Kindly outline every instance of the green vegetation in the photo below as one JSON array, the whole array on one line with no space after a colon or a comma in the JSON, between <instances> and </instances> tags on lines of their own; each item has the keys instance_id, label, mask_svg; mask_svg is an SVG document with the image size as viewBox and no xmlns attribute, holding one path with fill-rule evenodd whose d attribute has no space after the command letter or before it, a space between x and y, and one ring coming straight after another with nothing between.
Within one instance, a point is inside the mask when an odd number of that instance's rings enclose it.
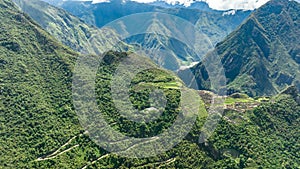
<instances>
[{"instance_id":1,"label":"green vegetation","mask_svg":"<svg viewBox=\"0 0 300 169\"><path fill-rule=\"evenodd\" d=\"M288 86L294 85L300 88L299 56L300 46L299 40L300 30L299 18L300 4L295 1L277 0L272 0L251 14L249 18L235 31L230 34L225 40L217 44L215 50L212 54L208 54L206 58L214 57L214 53L218 54L224 67L225 73L227 80L227 86L229 94L238 92L247 94L250 96L269 96L277 94ZM192 68L201 89L210 89L210 80L207 76L207 72L205 69L204 63L200 63ZM187 79L184 83L189 84L191 79ZM183 70L181 77L186 76Z\"/></svg>"},{"instance_id":2,"label":"green vegetation","mask_svg":"<svg viewBox=\"0 0 300 169\"><path fill-rule=\"evenodd\" d=\"M112 31L108 30L101 30L93 26L88 25L78 18L59 8L52 6L45 2L38 0L13 0L21 9L23 12L27 14L44 29L61 42L72 49L83 54L100 54L107 50L115 46L110 45L119 41L117 36ZM125 49L130 47L124 43L120 43L117 50ZM111 36L106 36L109 34Z\"/></svg>"},{"instance_id":3,"label":"green vegetation","mask_svg":"<svg viewBox=\"0 0 300 169\"><path fill-rule=\"evenodd\" d=\"M233 104L238 102L243 103L253 103L257 100L253 100L255 99L249 97L247 98L239 98L227 97L225 100L225 104L229 104L227 105Z\"/></svg>"},{"instance_id":4,"label":"green vegetation","mask_svg":"<svg viewBox=\"0 0 300 169\"><path fill-rule=\"evenodd\" d=\"M215 136L211 137L212 144L220 149L230 149L239 154L237 158L235 154L230 156L238 163L237 167L244 168L250 167L257 168L261 167L264 168L295 168L299 167L299 154L297 151L300 145L296 142L299 137L299 132L297 132L299 121L299 106L290 95L278 95L273 102L265 103L252 111L243 114L244 118L249 118L250 121L237 124L227 124L231 122L221 122L219 128L215 133Z\"/></svg>"},{"instance_id":5,"label":"green vegetation","mask_svg":"<svg viewBox=\"0 0 300 169\"><path fill-rule=\"evenodd\" d=\"M0 110L1 114L0 119L1 123L0 132L0 160L1 168L23 168L37 157L50 152L73 136L80 133L81 129L75 113L72 109L70 87L71 89L72 68L75 60L78 54L63 46L59 43L34 22L26 15L18 11L18 9L11 1L5 0L0 0L0 67Z\"/></svg>"},{"instance_id":6,"label":"green vegetation","mask_svg":"<svg viewBox=\"0 0 300 169\"><path fill-rule=\"evenodd\" d=\"M153 90L158 89L162 90L165 96L167 101L165 110L161 114L160 118L150 123L137 123L123 117L119 111L127 111L129 112L121 112L129 115L136 113L129 111L126 106L120 110L116 109L111 96L111 90L110 85L115 71L119 63L123 60L118 57L129 57L130 60L135 60L134 55L126 56L126 54L116 55L109 51L104 58L104 63L100 65L101 69L99 71L96 82L96 92L98 96L97 100L99 108L109 122L114 124L114 129L132 137L152 137L161 133L165 129L171 126L172 123L176 118L178 114L180 99L180 94L179 87L176 82L174 77L170 76L171 73L156 68L144 71L136 75L132 82L131 88L129 92L130 98L129 98L135 108L140 111L151 107L151 102L150 94ZM150 112L144 112L140 118L147 119L154 115ZM143 61L150 62L146 57ZM165 86L172 84L171 88ZM122 91L118 91L118 93L122 93ZM129 67L131 65L125 65ZM117 59L110 59L115 58Z\"/></svg>"},{"instance_id":7,"label":"green vegetation","mask_svg":"<svg viewBox=\"0 0 300 169\"><path fill-rule=\"evenodd\" d=\"M223 16L223 12L213 10L209 11L204 11L195 9L179 8L165 8L131 1L127 1L124 3L118 0L114 0L107 3L92 4L91 2L86 2L64 1L59 3L48 1L49 2L68 11L82 20L86 23L100 28L107 24L120 18L128 15L146 12L159 12L173 15L184 19L195 25L195 29L197 29L204 34L211 41L207 43L207 39L203 39L199 38L196 47L198 51L197 55L193 49L174 37L171 37L167 35L157 34L150 34L152 33L131 36L124 40L127 44L131 44L139 49L141 47L144 49L153 50L164 50L165 54L157 54L148 56L157 64L169 70L176 71L182 66L187 66L194 62L200 61L200 58L206 54L214 45L224 39L227 35L238 27L250 13L250 11L237 11L235 15L227 15ZM162 23L158 24L154 24L148 25L149 30L158 29L166 29L157 32L175 32L174 30L170 30ZM33 6L38 10L40 9L36 2ZM38 19L34 19L39 23L43 22ZM49 7L49 9L56 9L53 7ZM79 33L81 31L76 28L73 30L78 30ZM54 18L58 17L54 14ZM25 12L32 12L25 10ZM55 21L54 23L59 26Z\"/></svg>"},{"instance_id":8,"label":"green vegetation","mask_svg":"<svg viewBox=\"0 0 300 169\"><path fill-rule=\"evenodd\" d=\"M201 107L198 118L193 128L183 141L169 151L150 158L123 158L106 151L91 141L87 134L80 125L72 103L72 77L75 60L79 55L55 40L31 19L23 13L9 0L0 0L0 113L0 168L157 168L274 168L300 168L299 153L299 120L300 115L299 94L295 88L288 88L282 94L272 97L269 102L263 103L258 107L244 112L227 112L219 124L213 135L202 144L198 143L199 136L207 115L204 104L199 100ZM97 73L96 86L97 99L99 108L106 115L106 119L115 129L132 136L140 137L154 135L169 127L178 113L180 98L179 88L184 86L176 76L166 70L155 68L137 74L130 85L130 100L137 109L141 110L151 106L149 95L152 88L160 88L166 96L167 100L166 108L156 123L152 122L141 124L124 119L115 108L111 100L110 82L119 62L126 58L133 59L135 58L127 53L109 52L104 57L104 61ZM252 100L244 95L231 95L233 99ZM153 65L149 60L143 59ZM238 123L234 123L238 117Z\"/></svg>"}]
</instances>

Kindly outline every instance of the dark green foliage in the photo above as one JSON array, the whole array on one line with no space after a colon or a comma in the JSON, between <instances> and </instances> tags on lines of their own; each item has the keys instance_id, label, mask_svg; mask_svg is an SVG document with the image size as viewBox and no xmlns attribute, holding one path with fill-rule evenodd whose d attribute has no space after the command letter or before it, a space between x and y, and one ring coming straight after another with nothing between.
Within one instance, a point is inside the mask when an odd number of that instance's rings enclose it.
<instances>
[{"instance_id":1,"label":"dark green foliage","mask_svg":"<svg viewBox=\"0 0 300 169\"><path fill-rule=\"evenodd\" d=\"M291 95L280 95L275 97L268 103L266 103L259 107L242 115L249 118L249 121L236 125L226 121L222 121L214 136L210 139L210 144L219 150L224 150L228 149L230 153L221 155L225 157L228 155L236 161L239 167L270 168L295 168L299 167L299 152L298 154L299 146L298 142L299 134L298 129L300 113L300 107L292 97ZM237 156L232 153L236 152Z\"/></svg>"},{"instance_id":2,"label":"dark green foliage","mask_svg":"<svg viewBox=\"0 0 300 169\"><path fill-rule=\"evenodd\" d=\"M130 96L130 100L136 110L141 111L147 108L150 108L150 96L151 92L155 89L163 90L165 97L166 95L167 103L165 109L159 118L152 122L146 123L139 123L131 121L121 115L119 111L127 111L125 110L118 110L115 106L110 93L111 93L110 83L111 83L114 73L118 65L126 55L122 57L110 52L103 58L104 62L100 66L101 68L98 75L96 82L97 83L96 90L97 95L99 96L97 101L102 114L107 117L107 121L110 121L112 123L117 123L114 126L115 129L129 136L139 138L152 137L161 133L173 123L178 113L180 98L180 91L177 89L172 89L164 88L163 84L169 83L176 82L174 77L170 76L170 73L168 73L163 70L156 68L141 72L132 80L132 84L129 92ZM144 114L143 118L151 117L151 114ZM141 86L146 83L150 85L146 87ZM132 55L129 59L134 59ZM128 113L137 113L135 112L125 112Z\"/></svg>"},{"instance_id":3,"label":"dark green foliage","mask_svg":"<svg viewBox=\"0 0 300 169\"><path fill-rule=\"evenodd\" d=\"M99 54L111 46L107 45L111 41L115 42L116 36L105 36L108 32L105 34L97 28L93 26L88 25L78 18L59 8L52 6L45 2L38 0L13 0L21 9L21 10L27 14L38 23L41 27L47 31L54 37L65 45L68 46L74 50L79 52L83 54ZM123 48L124 46L119 45Z\"/></svg>"},{"instance_id":4,"label":"dark green foliage","mask_svg":"<svg viewBox=\"0 0 300 169\"><path fill-rule=\"evenodd\" d=\"M274 0L269 2L251 14L245 23L240 26L237 30L232 33L223 41L217 44L215 50L224 66L229 94L236 92L242 92L251 96L272 95L278 93L288 86L293 84L299 88L299 83L300 77L298 57L299 53L299 45L300 26L299 22L300 6L296 1ZM201 89L210 89L209 85L210 79L205 76L206 70L203 63L201 63L192 68ZM179 74L184 77L184 71ZM190 80L185 80L188 85ZM207 57L213 57L209 53Z\"/></svg>"},{"instance_id":5,"label":"dark green foliage","mask_svg":"<svg viewBox=\"0 0 300 169\"><path fill-rule=\"evenodd\" d=\"M299 118L300 106L296 101L299 97L295 90L288 89L278 96L272 98L270 102L266 103L255 109L244 113L230 112L231 117L243 116L242 121L236 124L224 117L212 137L204 144L198 144L199 134L207 116L199 116L190 134L180 143L172 149L155 157L147 158L126 158L120 157L104 150L91 141L87 134L79 124L72 102L72 71L78 54L58 43L27 16L19 11L9 0L0 0L0 82L0 168L81 168L85 167L92 168L220 168L299 168ZM143 87L144 82L161 89L166 93L168 100L168 106L163 120L158 123L162 128L167 128L177 111L178 105L178 83L174 83L176 77L169 72L161 69L151 69L151 70L139 73L133 80L131 84L131 100L136 108L141 109L149 106L148 97L149 91ZM108 52L97 75L97 86L104 88L97 88L99 105L106 106L103 110L107 115L107 121L111 122L120 120L110 100L104 101L110 98L109 84L114 70L118 63L127 57L128 53ZM145 136L160 132L159 127L155 125L143 125L148 131L141 130L142 125L127 122L116 124L115 129L136 136ZM138 88L142 90L132 90Z\"/></svg>"},{"instance_id":6,"label":"dark green foliage","mask_svg":"<svg viewBox=\"0 0 300 169\"><path fill-rule=\"evenodd\" d=\"M81 129L79 125L71 105L70 81L72 76L72 69L74 61L78 54L72 51L58 43L49 34L45 32L26 15L18 11L11 1L1 0L0 19L0 27L3 31L0 31L0 58L1 62L0 73L0 96L1 100L0 104L1 120L1 144L0 162L2 167L15 168L23 168L34 159L55 149L57 145L63 144L67 139L80 132Z\"/></svg>"},{"instance_id":7,"label":"dark green foliage","mask_svg":"<svg viewBox=\"0 0 300 169\"><path fill-rule=\"evenodd\" d=\"M66 1L58 3L49 1L57 6L62 8L83 20L88 24L96 26L100 28L107 24L125 16L146 12L153 12L164 13L176 16L182 18L195 25L195 29L206 35L210 42L200 39L195 43L199 43L197 47L198 52L197 54L191 49L190 44L185 44L178 39L165 35L149 33L131 36L123 40L128 44L139 45L137 49L141 47L148 50L159 49L165 52L163 55L159 54L155 54L154 56L148 55L155 63L169 70L176 71L182 66L187 66L194 62L198 62L214 45L222 40L240 24L242 23L245 18L249 15L251 11L236 11L236 15L223 15L223 11L218 11L214 10L208 11L195 9L181 8L167 8L129 1L123 2L119 0L114 0L108 3L101 3L93 4L90 2L74 2ZM168 32L173 30L165 30L162 32ZM167 28L169 27L158 25L161 27ZM42 21L36 20L39 24Z\"/></svg>"}]
</instances>

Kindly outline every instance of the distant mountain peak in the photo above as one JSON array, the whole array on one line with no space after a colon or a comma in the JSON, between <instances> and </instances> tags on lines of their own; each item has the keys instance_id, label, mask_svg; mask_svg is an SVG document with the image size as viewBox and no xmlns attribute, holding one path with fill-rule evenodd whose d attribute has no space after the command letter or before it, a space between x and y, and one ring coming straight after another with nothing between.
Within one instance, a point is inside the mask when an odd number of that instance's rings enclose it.
<instances>
[{"instance_id":1,"label":"distant mountain peak","mask_svg":"<svg viewBox=\"0 0 300 169\"><path fill-rule=\"evenodd\" d=\"M300 4L294 1L280 0L272 0L255 11L251 15L237 30L233 32L223 41L217 44L215 49L222 61L227 79L227 87L230 93L239 92L243 92L251 96L264 95L272 95L278 93L288 86L294 85L300 90L300 40ZM191 69L198 75L198 82L202 89L209 89L209 86L202 86L208 83L209 79L204 77L205 73L205 66L201 63Z\"/></svg>"},{"instance_id":2,"label":"distant mountain peak","mask_svg":"<svg viewBox=\"0 0 300 169\"><path fill-rule=\"evenodd\" d=\"M197 7L197 8L202 7L206 9L208 9L207 8L216 10L225 11L233 9L246 10L252 10L256 9L269 1L267 0L246 0L248 1L242 0L229 1L219 0L122 0L122 2L128 2L132 1L140 3L145 3L163 6L164 7L186 7L190 8ZM105 2L105 3L113 1L114 0L76 0L77 1L80 1L84 2L89 1L94 4L97 3L101 3ZM57 4L63 2L63 0L44 0L53 4ZM65 0L66 1L71 1L75 2L76 1L75 0Z\"/></svg>"}]
</instances>

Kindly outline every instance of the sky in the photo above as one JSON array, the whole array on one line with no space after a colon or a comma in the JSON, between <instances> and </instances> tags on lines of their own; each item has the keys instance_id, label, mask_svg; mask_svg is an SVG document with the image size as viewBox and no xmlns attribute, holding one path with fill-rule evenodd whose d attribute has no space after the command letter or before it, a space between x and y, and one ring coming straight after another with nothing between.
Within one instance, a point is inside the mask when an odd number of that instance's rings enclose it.
<instances>
[{"instance_id":1,"label":"sky","mask_svg":"<svg viewBox=\"0 0 300 169\"><path fill-rule=\"evenodd\" d=\"M270 0L202 0L207 2L211 8L219 10L237 9L248 9L252 10L258 8L263 5ZM300 2L300 0L295 0L298 2Z\"/></svg>"},{"instance_id":2,"label":"sky","mask_svg":"<svg viewBox=\"0 0 300 169\"><path fill-rule=\"evenodd\" d=\"M209 5L211 8L220 10L235 9L248 9L252 10L257 8L261 6L270 0L206 0L206 1Z\"/></svg>"},{"instance_id":3,"label":"sky","mask_svg":"<svg viewBox=\"0 0 300 169\"><path fill-rule=\"evenodd\" d=\"M207 2L210 7L217 10L240 9L253 10L263 5L264 4L270 0L195 0L197 1L203 1ZM164 1L170 4L180 4L186 6L190 6L190 5L194 0L162 0L160 1ZM130 0L133 1L144 3L150 3L155 1L157 0ZM84 1L93 1L93 3L109 2L108 1L110 0L81 0ZM300 2L300 0L295 0L299 2Z\"/></svg>"},{"instance_id":4,"label":"sky","mask_svg":"<svg viewBox=\"0 0 300 169\"><path fill-rule=\"evenodd\" d=\"M207 2L210 7L214 9L220 10L237 9L250 9L252 10L257 8L266 3L269 0L197 0L199 1L203 1ZM188 6L194 1L192 0L163 0L166 1L168 3L173 4L171 3L176 3L176 2L183 5ZM141 2L146 1L154 1L152 0L132 0L135 1Z\"/></svg>"}]
</instances>

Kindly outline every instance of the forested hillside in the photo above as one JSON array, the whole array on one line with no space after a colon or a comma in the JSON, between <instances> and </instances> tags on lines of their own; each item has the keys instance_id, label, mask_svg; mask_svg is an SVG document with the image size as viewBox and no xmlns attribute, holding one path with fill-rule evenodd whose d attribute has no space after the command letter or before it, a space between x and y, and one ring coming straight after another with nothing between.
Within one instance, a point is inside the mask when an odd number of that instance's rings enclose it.
<instances>
[{"instance_id":1,"label":"forested hillside","mask_svg":"<svg viewBox=\"0 0 300 169\"><path fill-rule=\"evenodd\" d=\"M189 66L194 62L198 62L201 58L219 42L225 38L230 33L234 30L247 18L251 11L244 11L240 10L236 11L235 15L231 15L223 14L227 11L206 10L196 9L190 9L181 7L179 8L168 8L130 1L122 2L118 0L114 0L110 2L94 4L90 2L86 2L66 1L62 2L48 1L57 6L62 8L76 16L86 23L101 28L106 25L117 20L122 17L143 13L154 12L159 16L162 14L168 14L179 17L185 20L190 24L194 24L195 30L199 31L202 34L210 41L206 43L199 41L198 53L196 54L193 48L189 44L185 44L175 37L171 37L166 34L160 34L160 31L167 32L172 32L165 24L153 22L146 30L151 30L154 28L163 29L152 34L148 33L134 35L122 40L128 44L136 45L138 51L140 47L145 50L166 50L169 56L148 56L157 64L169 70L177 71L182 66ZM137 16L134 22L141 22L150 18L140 18ZM39 10L38 5L32 5ZM128 31L125 25L124 27L124 31ZM41 22L38 18L36 22Z\"/></svg>"},{"instance_id":2,"label":"forested hillside","mask_svg":"<svg viewBox=\"0 0 300 169\"><path fill-rule=\"evenodd\" d=\"M212 136L199 144L199 137L204 123L208 116L207 109L211 103L206 100L197 100L193 97L187 98L192 102L199 102L199 111L192 129L186 137L177 145L171 149L156 156L145 158L128 158L119 156L105 150L91 140L89 131L85 131L79 122L79 118L75 111L72 94L72 83L75 64L77 58L87 56L81 56L64 45L53 37L27 15L20 11L18 7L10 0L0 0L0 114L0 168L116 168L231 168L300 168L299 153L299 135L300 97L296 87L289 87L278 95L267 98L250 98L241 94L231 95L225 99L225 106L230 107L234 105L239 106L249 102L256 105L249 109L226 109L222 118ZM185 88L183 82L171 72L160 68L148 59L129 52L123 52L109 51L103 55L98 71L96 72L95 89L97 104L106 121L117 131L137 138L154 136L163 132L170 127L182 108L180 104L181 98L180 89ZM138 73L129 85L130 101L137 110L149 110L142 112L145 119L156 115L158 111L161 111L161 115L156 121L148 123L137 123L123 117L118 110L113 102L111 87L117 67L126 59L131 60L138 59L154 67ZM159 88L165 95L167 100L165 110L156 110L152 108L150 93L153 88ZM286 6L291 10L299 5L291 2ZM132 145L127 149L138 147L143 142ZM271 3L281 4L286 2L278 0ZM94 59L98 57L90 55ZM132 112L127 112L130 116ZM99 117L96 113L94 117Z\"/></svg>"},{"instance_id":3,"label":"forested hillside","mask_svg":"<svg viewBox=\"0 0 300 169\"><path fill-rule=\"evenodd\" d=\"M217 53L222 61L227 79L229 93L242 92L251 96L272 95L277 94L289 85L294 85L300 88L299 65L299 49L300 45L299 41L300 29L300 5L297 1L273 0L256 10L237 30L232 33L223 41L217 44L215 50L212 55ZM203 62L192 68L201 89L208 89L211 87L205 84L210 81L205 74L207 74ZM185 79L185 72L180 72L181 75L185 80L188 85L190 79ZM208 54L207 57L213 57Z\"/></svg>"},{"instance_id":4,"label":"forested hillside","mask_svg":"<svg viewBox=\"0 0 300 169\"><path fill-rule=\"evenodd\" d=\"M70 89L71 87L72 69L78 54L72 51L59 43L46 32L30 18L19 11L12 1L6 0L0 0L0 32L1 36L0 43L0 82L1 88L0 92L1 132L1 149L0 158L1 168L23 168L31 161L41 154L45 154L67 141L67 139L80 132L81 129L72 106Z\"/></svg>"},{"instance_id":5,"label":"forested hillside","mask_svg":"<svg viewBox=\"0 0 300 169\"><path fill-rule=\"evenodd\" d=\"M109 30L100 30L94 26L88 25L82 20L59 8L52 6L45 2L38 0L13 0L21 9L21 10L27 14L44 29L48 32L59 41L70 48L83 54L99 54L103 53L106 49L110 47L109 45L119 41L118 36L113 32ZM125 43L119 46L122 49L128 46Z\"/></svg>"}]
</instances>

